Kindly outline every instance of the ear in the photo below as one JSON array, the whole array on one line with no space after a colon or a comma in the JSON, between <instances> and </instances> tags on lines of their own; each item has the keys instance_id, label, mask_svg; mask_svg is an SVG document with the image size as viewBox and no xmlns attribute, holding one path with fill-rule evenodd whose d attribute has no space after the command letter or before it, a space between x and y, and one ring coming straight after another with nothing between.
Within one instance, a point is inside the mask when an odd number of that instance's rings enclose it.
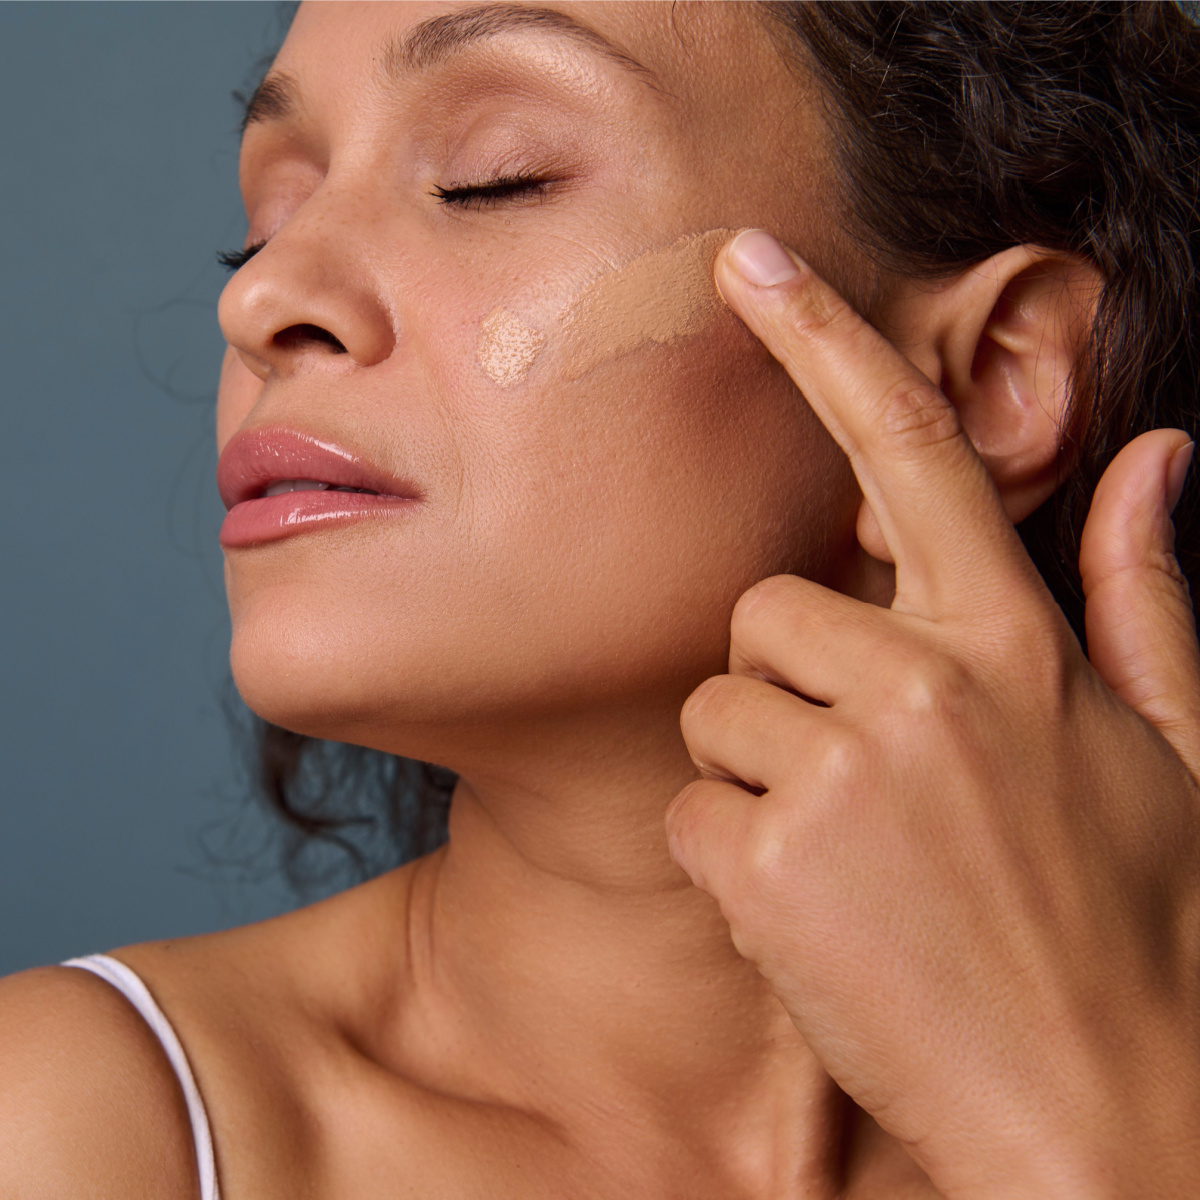
<instances>
[{"instance_id":1,"label":"ear","mask_svg":"<svg viewBox=\"0 0 1200 1200\"><path fill-rule=\"evenodd\" d=\"M1051 495L1061 478L1060 447L1068 413L1070 380L1089 333L1104 281L1097 268L1083 259L1020 245L1004 251L948 280L930 283L906 280L891 289L872 317L874 323L912 362L939 386L956 407L964 428L994 479L1007 512L1015 524L1029 515ZM859 518L859 540L871 556L890 561L873 515L864 502Z\"/></svg>"}]
</instances>

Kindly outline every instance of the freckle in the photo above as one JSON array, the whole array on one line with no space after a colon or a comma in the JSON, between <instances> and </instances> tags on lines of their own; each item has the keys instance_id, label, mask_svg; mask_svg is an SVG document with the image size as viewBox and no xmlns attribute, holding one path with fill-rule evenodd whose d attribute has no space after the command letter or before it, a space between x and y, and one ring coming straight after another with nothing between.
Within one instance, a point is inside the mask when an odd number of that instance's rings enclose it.
<instances>
[{"instance_id":1,"label":"freckle","mask_svg":"<svg viewBox=\"0 0 1200 1200\"><path fill-rule=\"evenodd\" d=\"M477 345L477 359L486 374L500 387L510 387L523 379L546 341L544 334L528 326L518 317L501 306L494 309L482 324Z\"/></svg>"}]
</instances>

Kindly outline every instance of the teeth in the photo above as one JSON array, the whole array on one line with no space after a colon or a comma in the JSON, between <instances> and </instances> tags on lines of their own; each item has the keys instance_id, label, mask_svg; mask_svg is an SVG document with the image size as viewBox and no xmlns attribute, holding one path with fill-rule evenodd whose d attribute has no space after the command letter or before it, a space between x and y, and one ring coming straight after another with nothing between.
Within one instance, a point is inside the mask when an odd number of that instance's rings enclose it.
<instances>
[{"instance_id":1,"label":"teeth","mask_svg":"<svg viewBox=\"0 0 1200 1200\"><path fill-rule=\"evenodd\" d=\"M292 492L312 490L329 490L374 495L380 494L369 489L346 486L337 486L316 480L301 479L297 480L280 480L268 486L263 493L264 498Z\"/></svg>"},{"instance_id":2,"label":"teeth","mask_svg":"<svg viewBox=\"0 0 1200 1200\"><path fill-rule=\"evenodd\" d=\"M331 485L319 481L302 479L300 480L281 480L268 486L263 493L265 497L269 497L290 492L313 490L329 490Z\"/></svg>"}]
</instances>

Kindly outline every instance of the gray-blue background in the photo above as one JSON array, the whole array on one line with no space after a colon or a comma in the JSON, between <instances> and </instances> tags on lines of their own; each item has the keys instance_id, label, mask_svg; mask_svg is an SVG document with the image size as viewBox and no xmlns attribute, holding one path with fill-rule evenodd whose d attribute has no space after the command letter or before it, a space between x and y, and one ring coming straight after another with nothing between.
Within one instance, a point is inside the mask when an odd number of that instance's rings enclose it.
<instances>
[{"instance_id":1,"label":"gray-blue background","mask_svg":"<svg viewBox=\"0 0 1200 1200\"><path fill-rule=\"evenodd\" d=\"M273 4L0 4L0 543L0 973L137 940L197 932L268 915L289 903L281 883L256 867L267 826L253 815L220 707L227 688L226 625L216 533L222 512L213 485L212 400L222 345L214 305L224 277L213 252L240 245L243 229L236 189L237 112L230 91L252 79L255 60L278 43L280 10Z\"/></svg>"}]
</instances>

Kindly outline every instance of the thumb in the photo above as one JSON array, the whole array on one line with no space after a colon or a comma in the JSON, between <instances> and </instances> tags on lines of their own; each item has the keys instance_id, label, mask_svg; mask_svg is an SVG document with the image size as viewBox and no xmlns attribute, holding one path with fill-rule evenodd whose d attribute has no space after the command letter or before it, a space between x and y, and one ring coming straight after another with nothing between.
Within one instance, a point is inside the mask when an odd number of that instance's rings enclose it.
<instances>
[{"instance_id":1,"label":"thumb","mask_svg":"<svg viewBox=\"0 0 1200 1200\"><path fill-rule=\"evenodd\" d=\"M1194 446L1180 430L1154 430L1135 439L1116 456L1098 484L1081 538L1080 569L1086 602L1085 617L1090 662L1113 692L1163 733L1194 774L1200 774L1200 654L1189 590L1174 555L1174 529L1170 515L1182 490Z\"/></svg>"}]
</instances>

